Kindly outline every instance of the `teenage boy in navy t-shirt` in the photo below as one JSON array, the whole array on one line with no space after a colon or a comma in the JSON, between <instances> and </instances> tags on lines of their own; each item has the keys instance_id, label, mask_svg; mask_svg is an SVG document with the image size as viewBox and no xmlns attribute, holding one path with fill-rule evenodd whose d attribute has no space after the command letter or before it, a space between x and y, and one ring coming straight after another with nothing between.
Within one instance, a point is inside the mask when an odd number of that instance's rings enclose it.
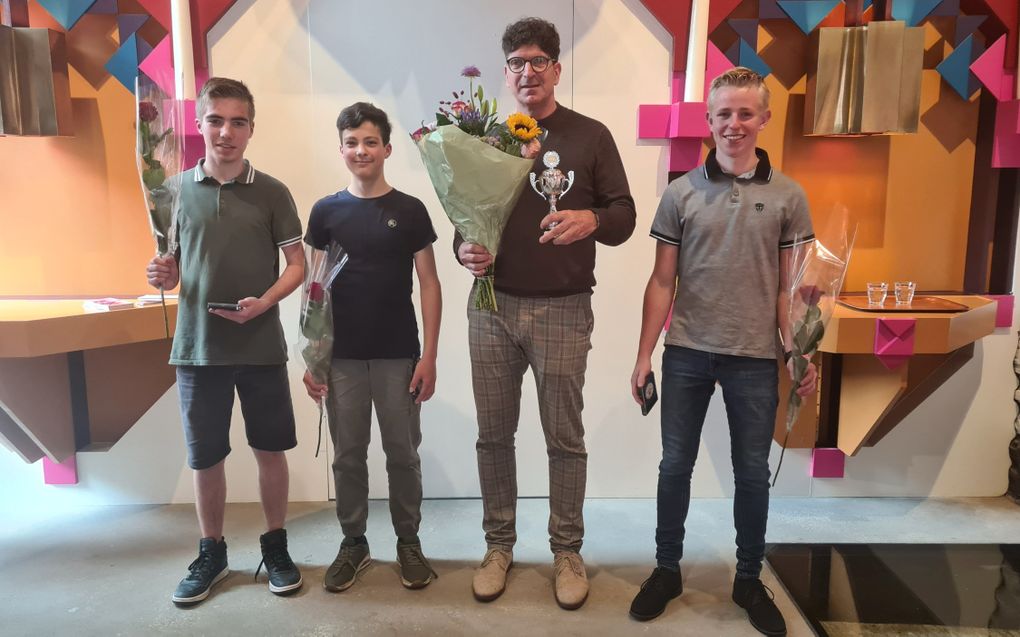
<instances>
[{"instance_id":1,"label":"teenage boy in navy t-shirt","mask_svg":"<svg viewBox=\"0 0 1020 637\"><path fill-rule=\"evenodd\" d=\"M338 516L344 537L336 558L325 574L324 587L337 593L353 585L359 572L371 562L365 533L368 510L367 452L370 439L371 409L374 404L386 459L391 517L398 540L397 551L403 586L418 589L430 583L435 574L422 552L418 535L422 487L418 447L421 441L420 405L433 395L436 379L436 360L442 301L432 247L436 237L427 211L420 201L391 187L384 178L384 163L391 153L389 120L383 110L362 101L342 110L337 120L341 154L352 176L348 188L318 201L311 211L305 242L320 250L335 240L349 253L349 262L333 284L334 352L328 384L318 385L307 372L303 378L309 395L316 400L326 395L330 429L335 451L333 466ZM418 331L412 299L412 271L417 272L424 332L424 350L419 346Z\"/></svg>"}]
</instances>

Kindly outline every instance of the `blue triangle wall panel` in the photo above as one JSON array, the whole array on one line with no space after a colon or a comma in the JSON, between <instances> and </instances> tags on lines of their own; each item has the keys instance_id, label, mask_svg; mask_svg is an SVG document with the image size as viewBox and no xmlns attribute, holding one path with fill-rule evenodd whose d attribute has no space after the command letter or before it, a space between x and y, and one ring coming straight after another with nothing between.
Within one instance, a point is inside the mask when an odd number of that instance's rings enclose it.
<instances>
[{"instance_id":1,"label":"blue triangle wall panel","mask_svg":"<svg viewBox=\"0 0 1020 637\"><path fill-rule=\"evenodd\" d=\"M139 63L136 35L131 35L106 63L104 68L119 81L130 91L134 92Z\"/></svg>"},{"instance_id":2,"label":"blue triangle wall panel","mask_svg":"<svg viewBox=\"0 0 1020 637\"><path fill-rule=\"evenodd\" d=\"M842 0L778 0L778 4L783 10L805 34L810 34L832 11Z\"/></svg>"},{"instance_id":3,"label":"blue triangle wall panel","mask_svg":"<svg viewBox=\"0 0 1020 637\"><path fill-rule=\"evenodd\" d=\"M65 30L70 30L87 11L89 10L96 0L37 0L38 4L44 8Z\"/></svg>"}]
</instances>

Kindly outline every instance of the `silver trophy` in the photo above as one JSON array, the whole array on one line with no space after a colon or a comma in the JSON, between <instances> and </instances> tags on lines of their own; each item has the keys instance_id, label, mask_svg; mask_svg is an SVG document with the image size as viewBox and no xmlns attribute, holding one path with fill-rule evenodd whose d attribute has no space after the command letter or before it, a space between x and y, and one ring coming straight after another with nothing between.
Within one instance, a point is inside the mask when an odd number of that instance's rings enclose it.
<instances>
[{"instance_id":1,"label":"silver trophy","mask_svg":"<svg viewBox=\"0 0 1020 637\"><path fill-rule=\"evenodd\" d=\"M557 168L560 161L558 153L554 151L547 151L543 157L543 163L546 167L539 177L535 172L530 173L530 183L535 192L550 202L550 213L557 212L557 201L570 190L574 181L574 172L569 170L566 175ZM557 224L553 221L546 230L551 229Z\"/></svg>"}]
</instances>

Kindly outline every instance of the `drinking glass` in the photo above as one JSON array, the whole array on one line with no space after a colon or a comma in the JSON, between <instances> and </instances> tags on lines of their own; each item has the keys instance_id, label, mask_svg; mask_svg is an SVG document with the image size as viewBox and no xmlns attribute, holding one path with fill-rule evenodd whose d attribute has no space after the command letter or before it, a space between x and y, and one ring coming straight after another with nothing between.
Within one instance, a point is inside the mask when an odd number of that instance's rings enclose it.
<instances>
[{"instance_id":1,"label":"drinking glass","mask_svg":"<svg viewBox=\"0 0 1020 637\"><path fill-rule=\"evenodd\" d=\"M912 301L915 291L915 282L911 281L898 281L894 283L894 293L897 306L898 305L909 305Z\"/></svg>"},{"instance_id":2,"label":"drinking glass","mask_svg":"<svg viewBox=\"0 0 1020 637\"><path fill-rule=\"evenodd\" d=\"M883 282L867 282L867 293L869 305L875 306L879 306L883 304L886 298L888 290L887 283Z\"/></svg>"}]
</instances>

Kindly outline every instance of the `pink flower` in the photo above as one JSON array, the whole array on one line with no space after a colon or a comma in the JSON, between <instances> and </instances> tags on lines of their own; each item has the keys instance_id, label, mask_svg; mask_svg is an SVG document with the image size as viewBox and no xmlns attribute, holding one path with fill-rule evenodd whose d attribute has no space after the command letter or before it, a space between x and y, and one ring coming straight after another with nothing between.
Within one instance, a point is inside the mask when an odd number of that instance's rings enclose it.
<instances>
[{"instance_id":1,"label":"pink flower","mask_svg":"<svg viewBox=\"0 0 1020 637\"><path fill-rule=\"evenodd\" d=\"M798 291L804 303L809 306L817 305L824 292L816 286L812 285L800 287Z\"/></svg>"},{"instance_id":2,"label":"pink flower","mask_svg":"<svg viewBox=\"0 0 1020 637\"><path fill-rule=\"evenodd\" d=\"M526 159L534 159L538 157L541 149L541 142L537 139L533 139L525 144L521 144L521 156Z\"/></svg>"},{"instance_id":3,"label":"pink flower","mask_svg":"<svg viewBox=\"0 0 1020 637\"><path fill-rule=\"evenodd\" d=\"M144 122L151 122L156 120L159 115L157 108L151 102L145 101L139 102L139 118Z\"/></svg>"},{"instance_id":4,"label":"pink flower","mask_svg":"<svg viewBox=\"0 0 1020 637\"><path fill-rule=\"evenodd\" d=\"M473 78L480 77L481 73L477 67L472 65L465 67L461 72L461 76L466 77Z\"/></svg>"},{"instance_id":5,"label":"pink flower","mask_svg":"<svg viewBox=\"0 0 1020 637\"><path fill-rule=\"evenodd\" d=\"M422 127L412 132L411 135L412 139L416 142L420 140L424 136L432 132L431 128L427 126L422 126Z\"/></svg>"},{"instance_id":6,"label":"pink flower","mask_svg":"<svg viewBox=\"0 0 1020 637\"><path fill-rule=\"evenodd\" d=\"M454 116L459 117L464 110L468 109L469 105L461 100L458 100L451 103L450 107L452 112Z\"/></svg>"}]
</instances>

